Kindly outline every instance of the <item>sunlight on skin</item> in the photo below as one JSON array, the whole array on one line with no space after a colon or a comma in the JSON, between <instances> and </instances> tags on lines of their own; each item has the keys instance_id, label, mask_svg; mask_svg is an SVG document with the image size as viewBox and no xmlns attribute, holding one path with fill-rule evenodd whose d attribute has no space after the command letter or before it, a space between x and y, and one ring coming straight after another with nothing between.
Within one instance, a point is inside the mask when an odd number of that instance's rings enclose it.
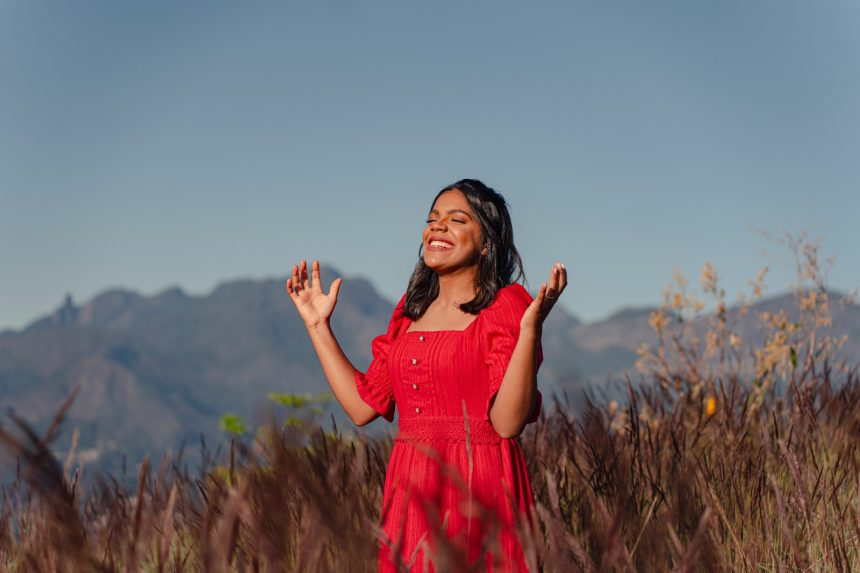
<instances>
[{"instance_id":1,"label":"sunlight on skin","mask_svg":"<svg viewBox=\"0 0 860 573\"><path fill-rule=\"evenodd\" d=\"M475 297L475 284L479 259L488 253L482 242L480 225L463 193L456 189L441 194L432 207L422 234L423 260L439 277L439 293L424 314L410 326L420 330L463 330L476 317L461 310L459 305ZM342 278L334 279L327 293L323 290L320 278L319 262L314 260L309 278L306 261L302 260L298 265L293 265L286 289L305 324L325 374L338 401L355 424L364 425L379 415L360 398L355 387L355 368L343 352L330 327L330 318L335 308ZM502 437L513 437L521 433L529 416L536 404L536 356L542 325L567 285L567 271L562 263L556 262L551 269L548 281L542 283L534 299L522 316L519 338L490 413L491 423Z\"/></svg>"}]
</instances>

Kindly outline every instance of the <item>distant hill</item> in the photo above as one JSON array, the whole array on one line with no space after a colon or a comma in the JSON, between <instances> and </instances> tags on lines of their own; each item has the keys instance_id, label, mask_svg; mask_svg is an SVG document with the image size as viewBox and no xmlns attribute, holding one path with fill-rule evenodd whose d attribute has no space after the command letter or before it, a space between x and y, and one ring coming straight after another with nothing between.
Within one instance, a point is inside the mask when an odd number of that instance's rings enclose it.
<instances>
[{"instance_id":1,"label":"distant hill","mask_svg":"<svg viewBox=\"0 0 860 573\"><path fill-rule=\"evenodd\" d=\"M68 418L67 426L80 428L80 447L91 451L104 467L118 468L124 454L134 461L144 452L159 453L167 447L174 451L185 437L195 441L201 433L211 441L222 437L218 425L221 414L235 412L251 420L269 392L319 392L327 388L308 338L280 279L256 281L244 280L225 283L206 296L189 296L174 288L148 298L127 290L107 290L80 307L67 300L61 308L20 331L0 333L0 404L43 426L74 385L82 387ZM381 298L366 280L352 277L345 282L333 323L347 354L362 367L369 363L371 338L385 329L392 304Z\"/></svg>"},{"instance_id":2,"label":"distant hill","mask_svg":"<svg viewBox=\"0 0 860 573\"><path fill-rule=\"evenodd\" d=\"M544 345L553 365L561 361L576 372L576 378L581 383L586 379L598 384L608 378L622 379L625 371L633 369L637 358L635 350L643 342L655 346L658 340L647 322L655 307L623 308L604 320L586 324L566 319L553 323L551 316L544 335ZM849 301L839 293L830 292L830 306L833 322L829 333L837 337L847 336L847 343L838 356L849 364L860 364L860 306ZM758 318L761 312L773 313L784 308L792 321L798 314L798 306L793 296L787 293L761 300L751 306L746 316L738 318L738 308L730 307L727 311L727 321L731 324L737 321L737 332L745 342L757 347L762 341L763 337ZM709 316L705 314L694 323L695 332L702 333Z\"/></svg>"},{"instance_id":3,"label":"distant hill","mask_svg":"<svg viewBox=\"0 0 860 573\"><path fill-rule=\"evenodd\" d=\"M125 455L134 466L146 452L157 457L167 448L174 451L186 439L193 450L200 433L211 443L224 437L218 427L220 417L229 411L252 421L270 392L294 393L319 392L328 388L303 327L283 287L283 279L230 281L204 296L190 296L175 287L149 297L127 290L107 290L79 307L68 298L60 308L19 331L0 332L0 404L43 428L73 386L82 389L67 419L65 439L73 426L80 430L79 449L101 468L117 472ZM600 322L585 324L558 306L545 326L543 338L545 361L538 380L547 397L555 390L566 390L574 400L581 398L581 390L588 381L600 384L610 375L619 376L635 363L638 343L654 340L647 323L651 308L625 309ZM385 329L393 306L363 277L346 278L332 324L346 352L360 369L369 364L371 339ZM834 305L834 333L850 335L847 356L860 363L860 307L854 304L841 311ZM758 303L758 310L790 303L783 297ZM323 278L326 285L337 273L331 269Z\"/></svg>"}]
</instances>

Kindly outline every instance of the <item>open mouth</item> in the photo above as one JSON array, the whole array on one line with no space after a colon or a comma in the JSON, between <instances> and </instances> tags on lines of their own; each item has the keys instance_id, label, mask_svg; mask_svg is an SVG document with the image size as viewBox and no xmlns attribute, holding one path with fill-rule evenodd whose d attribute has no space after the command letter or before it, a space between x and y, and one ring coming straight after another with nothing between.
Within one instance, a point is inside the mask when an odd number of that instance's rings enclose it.
<instances>
[{"instance_id":1,"label":"open mouth","mask_svg":"<svg viewBox=\"0 0 860 573\"><path fill-rule=\"evenodd\" d=\"M434 239L429 242L429 247L434 248L445 249L449 249L454 246L450 243L442 240Z\"/></svg>"}]
</instances>

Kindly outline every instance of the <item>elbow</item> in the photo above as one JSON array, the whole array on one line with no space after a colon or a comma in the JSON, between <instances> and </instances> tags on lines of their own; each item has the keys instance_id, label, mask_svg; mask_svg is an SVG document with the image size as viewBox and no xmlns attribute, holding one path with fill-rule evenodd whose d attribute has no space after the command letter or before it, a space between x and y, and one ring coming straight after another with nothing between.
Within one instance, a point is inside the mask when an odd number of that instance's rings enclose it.
<instances>
[{"instance_id":1,"label":"elbow","mask_svg":"<svg viewBox=\"0 0 860 573\"><path fill-rule=\"evenodd\" d=\"M355 425L360 427L368 424L377 418L379 415L374 409L369 406L363 406L365 407L357 408L347 413L350 419Z\"/></svg>"},{"instance_id":2,"label":"elbow","mask_svg":"<svg viewBox=\"0 0 860 573\"><path fill-rule=\"evenodd\" d=\"M504 428L500 430L496 430L500 437L504 439L512 439L518 437L522 432L524 428L522 425L518 428Z\"/></svg>"},{"instance_id":3,"label":"elbow","mask_svg":"<svg viewBox=\"0 0 860 573\"><path fill-rule=\"evenodd\" d=\"M490 414L490 422L497 434L504 439L510 439L518 437L524 429L525 423L517 423L514 421L509 420L507 421L494 419L492 411Z\"/></svg>"},{"instance_id":4,"label":"elbow","mask_svg":"<svg viewBox=\"0 0 860 573\"><path fill-rule=\"evenodd\" d=\"M351 420L356 426L361 427L366 425L370 423L376 416L371 416L351 414L350 417Z\"/></svg>"}]
</instances>

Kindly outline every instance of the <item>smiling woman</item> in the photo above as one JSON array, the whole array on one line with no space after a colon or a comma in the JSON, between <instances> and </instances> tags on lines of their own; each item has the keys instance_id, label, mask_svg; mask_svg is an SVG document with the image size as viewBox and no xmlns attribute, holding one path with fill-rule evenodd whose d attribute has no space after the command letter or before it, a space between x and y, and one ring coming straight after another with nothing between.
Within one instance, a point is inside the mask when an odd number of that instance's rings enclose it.
<instances>
[{"instance_id":1,"label":"smiling woman","mask_svg":"<svg viewBox=\"0 0 860 573\"><path fill-rule=\"evenodd\" d=\"M421 318L439 293L439 277L444 275L443 281L467 282L459 290L468 295L474 289L474 296L459 307L463 312L475 314L491 302L499 288L522 278L522 262L514 244L511 221L503 197L477 180L463 180L441 190L434 200L423 235L423 255L419 258L407 289L406 314L413 319Z\"/></svg>"},{"instance_id":2,"label":"smiling woman","mask_svg":"<svg viewBox=\"0 0 860 573\"><path fill-rule=\"evenodd\" d=\"M435 196L424 231L418 259L406 292L395 308L386 332L372 341L373 360L365 373L355 369L341 349L329 325L342 279L336 279L327 294L319 284L319 263L314 260L310 280L304 260L293 268L286 287L304 323L337 400L355 423L361 426L380 416L391 422L397 407L399 430L389 462L383 494L382 521L384 535L379 548L379 571L437 571L469 567L489 571L527 571L524 553L515 531L521 521L532 526L532 493L518 436L526 424L537 420L542 404L535 377L542 358L540 341L541 325L568 282L564 266L557 262L533 299L521 284L523 266L514 244L510 217L503 197L479 181L467 178L445 188Z\"/></svg>"}]
</instances>

